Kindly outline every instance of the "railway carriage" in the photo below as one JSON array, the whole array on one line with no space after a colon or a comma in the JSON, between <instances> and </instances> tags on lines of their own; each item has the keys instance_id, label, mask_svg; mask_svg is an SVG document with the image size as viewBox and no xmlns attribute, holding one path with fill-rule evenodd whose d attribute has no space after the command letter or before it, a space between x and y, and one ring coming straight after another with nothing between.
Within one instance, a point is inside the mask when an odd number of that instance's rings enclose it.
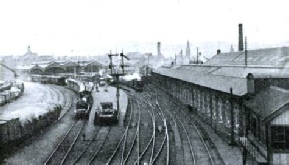
<instances>
[{"instance_id":1,"label":"railway carriage","mask_svg":"<svg viewBox=\"0 0 289 165\"><path fill-rule=\"evenodd\" d=\"M39 82L43 84L53 84L57 85L64 86L66 85L66 81L65 83L66 78L64 76L60 76L46 75L31 75L31 81L34 82Z\"/></svg>"},{"instance_id":2,"label":"railway carriage","mask_svg":"<svg viewBox=\"0 0 289 165\"><path fill-rule=\"evenodd\" d=\"M142 80L139 80L136 79L132 80L132 88L136 90L138 92L142 92L143 90L144 85Z\"/></svg>"},{"instance_id":3,"label":"railway carriage","mask_svg":"<svg viewBox=\"0 0 289 165\"><path fill-rule=\"evenodd\" d=\"M68 87L79 94L83 92L84 90L85 92L85 84L81 81L80 81L73 79L67 79L66 82Z\"/></svg>"},{"instance_id":4,"label":"railway carriage","mask_svg":"<svg viewBox=\"0 0 289 165\"><path fill-rule=\"evenodd\" d=\"M139 79L135 79L129 80L122 79L121 81L120 79L120 84L128 87L133 89L137 92L142 92L143 90L144 85L143 81Z\"/></svg>"},{"instance_id":5,"label":"railway carriage","mask_svg":"<svg viewBox=\"0 0 289 165\"><path fill-rule=\"evenodd\" d=\"M24 91L24 86L23 82L1 82L0 85L0 106L2 106L18 98Z\"/></svg>"}]
</instances>

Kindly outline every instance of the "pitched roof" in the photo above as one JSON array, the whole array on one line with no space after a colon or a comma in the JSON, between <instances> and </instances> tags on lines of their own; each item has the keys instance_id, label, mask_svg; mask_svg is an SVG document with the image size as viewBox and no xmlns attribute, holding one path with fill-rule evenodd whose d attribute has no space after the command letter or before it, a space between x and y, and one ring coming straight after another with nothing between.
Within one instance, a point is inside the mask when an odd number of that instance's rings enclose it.
<instances>
[{"instance_id":1,"label":"pitched roof","mask_svg":"<svg viewBox=\"0 0 289 165\"><path fill-rule=\"evenodd\" d=\"M57 62L52 62L48 64L45 69L52 68L56 68L54 67L60 68L64 68Z\"/></svg>"},{"instance_id":2,"label":"pitched roof","mask_svg":"<svg viewBox=\"0 0 289 165\"><path fill-rule=\"evenodd\" d=\"M248 56L247 62L248 60L248 65L266 66L285 67L289 67L289 48L287 47L281 47L279 48L271 48L252 50L248 50ZM245 53L243 52L230 52L228 53L221 53L212 57L208 62L207 60L206 64L211 65L221 65L219 64L226 65L242 65L244 66L245 57Z\"/></svg>"},{"instance_id":3,"label":"pitched roof","mask_svg":"<svg viewBox=\"0 0 289 165\"><path fill-rule=\"evenodd\" d=\"M213 75L214 75L234 77L245 78L250 73L252 73L253 74L255 79L258 78L289 78L289 68L283 68L265 67L261 67L251 66L247 67L239 66L226 66L224 67L218 66L216 69L209 73Z\"/></svg>"},{"instance_id":4,"label":"pitched roof","mask_svg":"<svg viewBox=\"0 0 289 165\"><path fill-rule=\"evenodd\" d=\"M87 66L91 66L89 65L96 66L104 66L102 64L96 61L90 61L90 62L85 65Z\"/></svg>"},{"instance_id":5,"label":"pitched roof","mask_svg":"<svg viewBox=\"0 0 289 165\"><path fill-rule=\"evenodd\" d=\"M167 67L164 66L156 70L153 72L163 75L178 79L196 84L201 86L206 87L228 93L230 93L230 88L233 87L233 94L240 96L247 94L247 82L246 78L249 73L251 73L255 79L260 78L289 78L289 68L256 67L248 66L250 67L236 66L229 66L207 65L187 65L177 66L176 65Z\"/></svg>"},{"instance_id":6,"label":"pitched roof","mask_svg":"<svg viewBox=\"0 0 289 165\"><path fill-rule=\"evenodd\" d=\"M271 115L276 112L285 105L289 103L289 90L285 90L281 88L273 86L270 86L270 88L268 88L258 93L253 99L246 102L245 103L246 106L253 110L263 118L263 119Z\"/></svg>"},{"instance_id":7,"label":"pitched roof","mask_svg":"<svg viewBox=\"0 0 289 165\"><path fill-rule=\"evenodd\" d=\"M163 67L159 68L152 72L178 79L198 85L221 91L226 93L230 93L230 88L234 89L233 90L233 94L239 96L245 95L247 92L247 79L245 78L234 77L222 76L210 74L210 72L214 71L214 70L218 69L218 67L210 66L194 65L196 66L191 66L186 68L180 67L176 67L169 68Z\"/></svg>"},{"instance_id":8,"label":"pitched roof","mask_svg":"<svg viewBox=\"0 0 289 165\"><path fill-rule=\"evenodd\" d=\"M70 61L68 61L62 65L65 67L72 67L79 66L77 63Z\"/></svg>"}]
</instances>

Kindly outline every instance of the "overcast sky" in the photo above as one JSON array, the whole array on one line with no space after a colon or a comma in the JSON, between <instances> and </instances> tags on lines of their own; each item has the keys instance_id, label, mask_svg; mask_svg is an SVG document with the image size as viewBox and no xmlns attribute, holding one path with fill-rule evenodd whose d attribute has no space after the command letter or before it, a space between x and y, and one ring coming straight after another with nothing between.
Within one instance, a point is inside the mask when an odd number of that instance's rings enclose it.
<instances>
[{"instance_id":1,"label":"overcast sky","mask_svg":"<svg viewBox=\"0 0 289 165\"><path fill-rule=\"evenodd\" d=\"M232 0L139 0L8 0L2 0L0 3L0 19L1 23L0 32L0 55L21 55L25 53L28 45L30 45L33 52L43 55L95 55L107 53L111 50L114 52L123 50L126 52L132 51L151 52L156 55L156 42L162 42L163 54L168 55L176 53L185 48L188 39L191 43L192 52L195 52L197 45L204 54L212 54L219 47L224 51L228 51L232 43L237 50L238 36L238 24L243 22L244 32L244 36L248 37L249 48L284 46L289 46L289 22L288 5L286 1L244 0L240 1Z\"/></svg>"}]
</instances>

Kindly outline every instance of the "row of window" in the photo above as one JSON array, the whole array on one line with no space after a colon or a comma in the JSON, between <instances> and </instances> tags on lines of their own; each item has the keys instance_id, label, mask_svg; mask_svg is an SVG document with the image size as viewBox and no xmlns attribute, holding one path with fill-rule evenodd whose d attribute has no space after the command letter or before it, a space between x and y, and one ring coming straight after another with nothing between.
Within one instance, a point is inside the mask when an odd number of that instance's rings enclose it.
<instances>
[{"instance_id":1,"label":"row of window","mask_svg":"<svg viewBox=\"0 0 289 165\"><path fill-rule=\"evenodd\" d=\"M289 149L289 126L271 126L271 134L272 146L270 146L274 149Z\"/></svg>"}]
</instances>

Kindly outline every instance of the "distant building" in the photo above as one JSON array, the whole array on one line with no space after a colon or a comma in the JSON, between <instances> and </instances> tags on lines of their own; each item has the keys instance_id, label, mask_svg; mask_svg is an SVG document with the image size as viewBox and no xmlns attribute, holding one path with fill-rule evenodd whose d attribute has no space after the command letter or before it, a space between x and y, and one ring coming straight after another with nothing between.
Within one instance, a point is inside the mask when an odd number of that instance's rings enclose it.
<instances>
[{"instance_id":1,"label":"distant building","mask_svg":"<svg viewBox=\"0 0 289 165\"><path fill-rule=\"evenodd\" d=\"M126 55L128 58L133 59L143 59L145 57L143 53L137 52L127 52Z\"/></svg>"},{"instance_id":2,"label":"distant building","mask_svg":"<svg viewBox=\"0 0 289 165\"><path fill-rule=\"evenodd\" d=\"M17 59L17 63L19 63L16 65L31 65L32 63L36 63L42 61L51 61L53 60L53 56L51 55L38 55L38 54L31 51L31 47L29 46L27 47L27 51L23 56L19 56Z\"/></svg>"}]
</instances>

